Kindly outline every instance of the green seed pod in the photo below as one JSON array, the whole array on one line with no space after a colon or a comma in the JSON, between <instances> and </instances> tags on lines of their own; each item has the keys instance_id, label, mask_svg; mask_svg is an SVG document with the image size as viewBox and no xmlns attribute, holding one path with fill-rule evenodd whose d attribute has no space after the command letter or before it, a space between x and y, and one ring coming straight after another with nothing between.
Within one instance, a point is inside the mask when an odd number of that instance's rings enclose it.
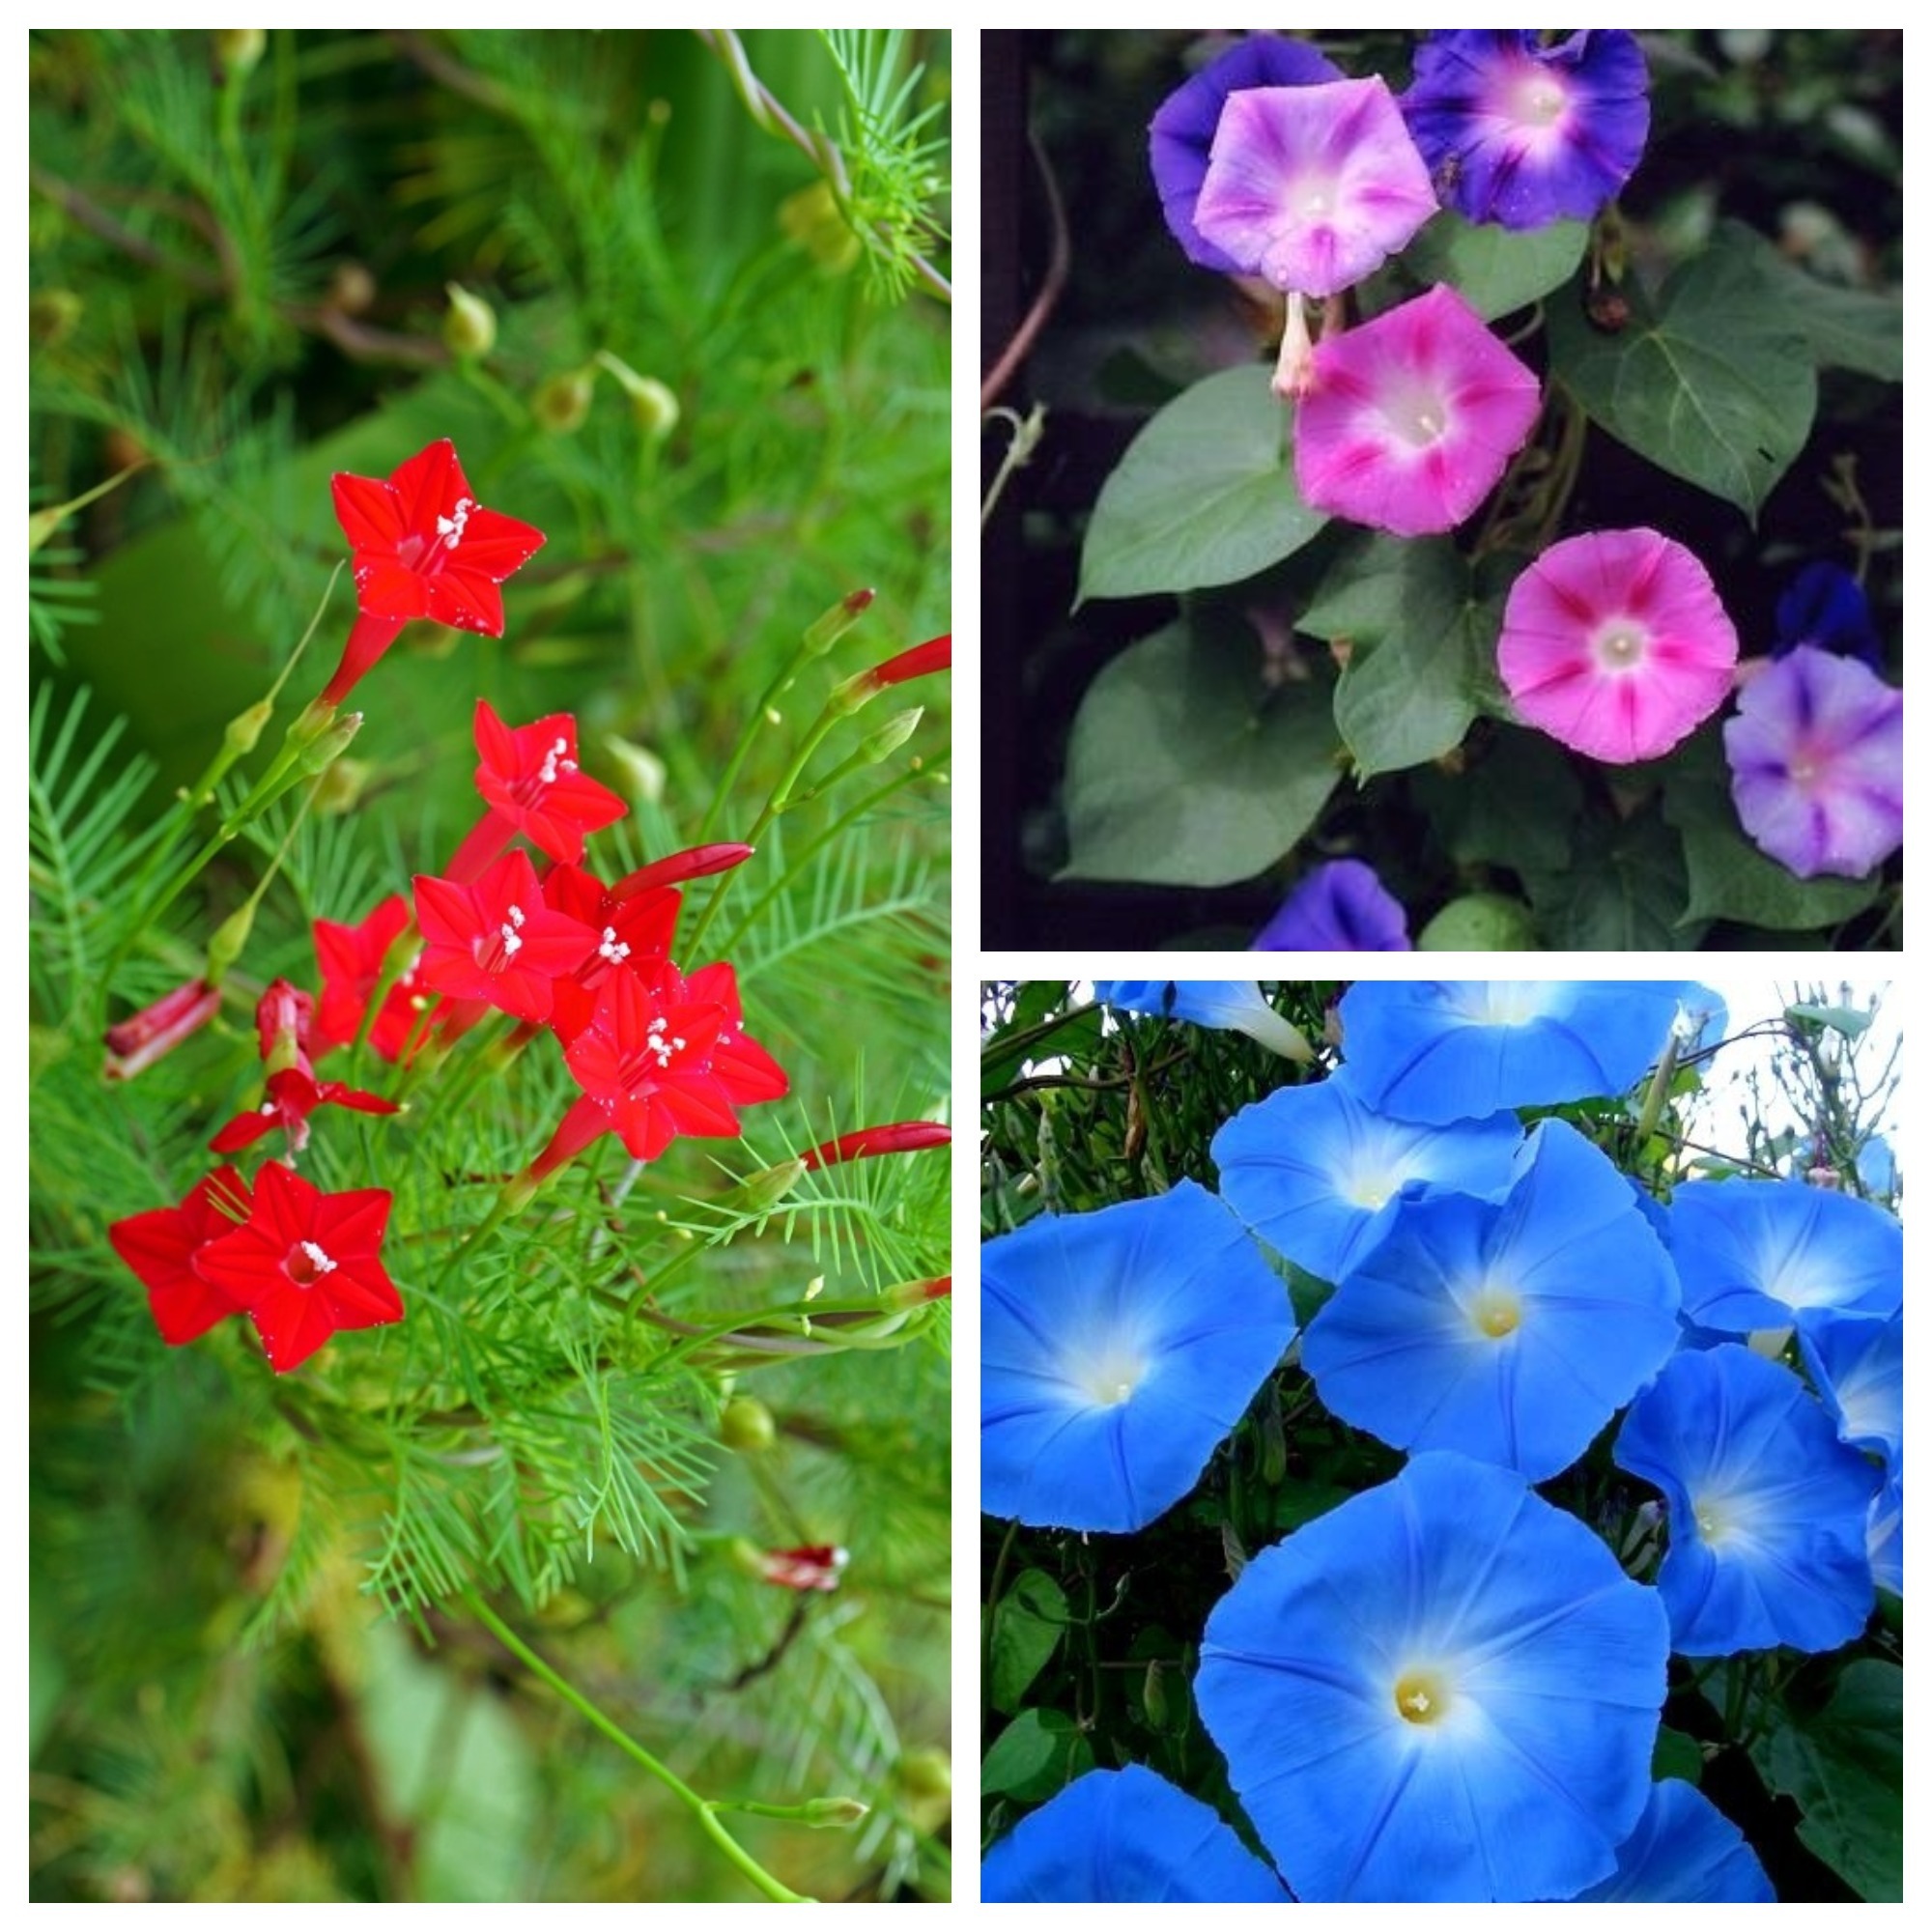
<instances>
[{"instance_id":1,"label":"green seed pod","mask_svg":"<svg viewBox=\"0 0 1932 1932\"><path fill-rule=\"evenodd\" d=\"M720 1436L726 1446L741 1453L760 1453L771 1448L777 1437L776 1423L771 1411L763 1403L753 1397L734 1396L724 1406L720 1417Z\"/></svg>"},{"instance_id":2,"label":"green seed pod","mask_svg":"<svg viewBox=\"0 0 1932 1932\"><path fill-rule=\"evenodd\" d=\"M443 319L442 334L445 344L460 361L473 360L488 355L495 345L497 331L497 317L489 304L455 282L446 283L448 306Z\"/></svg>"},{"instance_id":3,"label":"green seed pod","mask_svg":"<svg viewBox=\"0 0 1932 1932\"><path fill-rule=\"evenodd\" d=\"M803 1807L804 1822L812 1829L840 1829L853 1827L869 1815L869 1807L858 1799L847 1797L826 1797L807 1801Z\"/></svg>"},{"instance_id":4,"label":"green seed pod","mask_svg":"<svg viewBox=\"0 0 1932 1932\"><path fill-rule=\"evenodd\" d=\"M540 384L531 399L530 408L539 426L549 433L556 435L574 434L587 418L594 393L594 369L578 369L550 377Z\"/></svg>"},{"instance_id":5,"label":"green seed pod","mask_svg":"<svg viewBox=\"0 0 1932 1932\"><path fill-rule=\"evenodd\" d=\"M221 923L210 941L204 979L209 986L218 986L244 949L251 930L255 905L249 900Z\"/></svg>"},{"instance_id":6,"label":"green seed pod","mask_svg":"<svg viewBox=\"0 0 1932 1932\"><path fill-rule=\"evenodd\" d=\"M270 701L263 699L229 721L224 730L224 748L238 758L253 750L272 715L273 707Z\"/></svg>"},{"instance_id":7,"label":"green seed pod","mask_svg":"<svg viewBox=\"0 0 1932 1932\"><path fill-rule=\"evenodd\" d=\"M902 1791L914 1802L950 1799L952 1787L950 1755L944 1749L934 1747L923 1747L903 1753L897 1768L897 1781Z\"/></svg>"},{"instance_id":8,"label":"green seed pod","mask_svg":"<svg viewBox=\"0 0 1932 1932\"><path fill-rule=\"evenodd\" d=\"M213 37L218 71L224 79L243 77L258 65L266 49L266 30L258 27L252 29L215 30Z\"/></svg>"}]
</instances>

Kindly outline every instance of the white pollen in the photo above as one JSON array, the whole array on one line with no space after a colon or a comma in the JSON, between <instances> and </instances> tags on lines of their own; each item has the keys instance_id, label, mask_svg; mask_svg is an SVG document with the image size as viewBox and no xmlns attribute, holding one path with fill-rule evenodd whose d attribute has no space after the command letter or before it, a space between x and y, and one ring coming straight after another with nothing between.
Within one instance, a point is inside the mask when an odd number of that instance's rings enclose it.
<instances>
[{"instance_id":1,"label":"white pollen","mask_svg":"<svg viewBox=\"0 0 1932 1932\"><path fill-rule=\"evenodd\" d=\"M526 923L526 916L520 906L513 904L508 907L508 918L510 922L516 928L521 929Z\"/></svg>"},{"instance_id":2,"label":"white pollen","mask_svg":"<svg viewBox=\"0 0 1932 1932\"><path fill-rule=\"evenodd\" d=\"M513 958L524 943L510 924L505 923L499 928L505 959Z\"/></svg>"},{"instance_id":3,"label":"white pollen","mask_svg":"<svg viewBox=\"0 0 1932 1932\"><path fill-rule=\"evenodd\" d=\"M614 928L608 926L604 930L598 950L599 956L615 963L628 957L631 950L627 944L617 941Z\"/></svg>"},{"instance_id":4,"label":"white pollen","mask_svg":"<svg viewBox=\"0 0 1932 1932\"><path fill-rule=\"evenodd\" d=\"M266 1117L273 1116L277 1110L273 1101L265 1101L259 1109L260 1114Z\"/></svg>"},{"instance_id":5,"label":"white pollen","mask_svg":"<svg viewBox=\"0 0 1932 1932\"><path fill-rule=\"evenodd\" d=\"M578 769L576 762L568 756L568 740L559 736L549 750L538 775L538 781L544 784L554 783L560 774L572 774Z\"/></svg>"},{"instance_id":6,"label":"white pollen","mask_svg":"<svg viewBox=\"0 0 1932 1932\"><path fill-rule=\"evenodd\" d=\"M1406 1700L1407 1707L1419 1714L1425 1714L1431 1707L1431 1701L1426 1692L1418 1690Z\"/></svg>"},{"instance_id":7,"label":"white pollen","mask_svg":"<svg viewBox=\"0 0 1932 1932\"><path fill-rule=\"evenodd\" d=\"M471 499L465 497L458 500L450 517L437 516L436 523L438 535L447 550L453 551L459 546L469 513L474 506Z\"/></svg>"},{"instance_id":8,"label":"white pollen","mask_svg":"<svg viewBox=\"0 0 1932 1932\"><path fill-rule=\"evenodd\" d=\"M336 1264L318 1244L310 1240L302 1240L298 1244L318 1274L326 1274L334 1270Z\"/></svg>"}]
</instances>

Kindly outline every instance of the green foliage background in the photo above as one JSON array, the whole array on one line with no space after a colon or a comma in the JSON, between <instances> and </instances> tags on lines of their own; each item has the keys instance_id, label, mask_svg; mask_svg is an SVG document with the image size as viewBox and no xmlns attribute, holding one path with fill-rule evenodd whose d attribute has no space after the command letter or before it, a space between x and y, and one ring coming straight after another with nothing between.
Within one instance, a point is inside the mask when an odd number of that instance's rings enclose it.
<instances>
[{"instance_id":1,"label":"green foliage background","mask_svg":"<svg viewBox=\"0 0 1932 1932\"><path fill-rule=\"evenodd\" d=\"M945 680L906 688L928 714L903 750L773 827L705 940L737 966L749 1027L791 1073L791 1095L747 1116L747 1145L684 1141L638 1177L610 1137L436 1295L412 1291L543 1141L573 1093L547 1041L488 1081L455 1064L399 1126L325 1115L302 1169L324 1188L388 1185L422 1250L391 1260L411 1319L275 1379L240 1323L170 1351L102 1236L112 1219L176 1202L212 1165L207 1135L257 1092L252 998L276 972L314 985L309 922L353 919L443 859L475 814L469 715L480 695L512 721L573 710L590 768L634 806L591 854L614 872L696 840L742 726L810 620L860 584L880 593L862 624L773 704L708 837L745 829L834 682L948 625L948 311L943 302L946 36L747 34L747 69L838 164L814 162L753 117L720 54L692 34L272 32L251 66L234 35L79 32L32 39L32 500L58 505L138 465L35 550L32 839L33 1892L43 1898L696 1898L745 1891L683 1811L517 1667L458 1601L477 1587L549 1662L710 1798L853 1795L873 1808L848 1833L753 1819L731 1827L786 1884L833 1898L945 1895L949 1374L942 1318L907 1346L781 1359L738 1377L776 1415L773 1449L734 1454L717 1428L735 1364L637 1319L641 1295L677 1320L797 1303L817 1275L829 1304L946 1268L946 1155L902 1156L808 1178L769 1219L723 1201L733 1180L843 1127L934 1112L947 1093ZM184 980L290 828L286 814L254 827L156 924L131 932L142 864L183 829L167 806L289 657L342 559L327 476L386 473L436 436L452 437L482 500L546 530L548 546L509 586L502 642L414 626L355 696L367 722L267 895L216 1026L126 1088L99 1079L99 1025ZM849 1544L853 1567L838 1594L796 1598L732 1566L730 1539ZM347 576L335 579L282 715L322 683L354 612ZM451 281L490 304L496 344L466 362L442 339ZM617 367L668 385L678 422L661 440ZM878 703L826 759L885 721Z\"/></svg>"}]
</instances>

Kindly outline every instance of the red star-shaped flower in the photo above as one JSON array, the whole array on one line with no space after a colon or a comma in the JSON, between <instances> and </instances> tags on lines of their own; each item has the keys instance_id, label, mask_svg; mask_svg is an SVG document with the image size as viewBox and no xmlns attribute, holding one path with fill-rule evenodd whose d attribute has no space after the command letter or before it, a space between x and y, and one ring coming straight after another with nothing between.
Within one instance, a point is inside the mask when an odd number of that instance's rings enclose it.
<instances>
[{"instance_id":1,"label":"red star-shaped flower","mask_svg":"<svg viewBox=\"0 0 1932 1932\"><path fill-rule=\"evenodd\" d=\"M205 1279L245 1309L261 1336L272 1369L279 1375L298 1366L339 1331L382 1325L402 1319L403 1303L379 1256L393 1197L384 1188L325 1194L282 1163L269 1162L259 1172L250 1220L213 1241L201 1252L197 1264Z\"/></svg>"},{"instance_id":2,"label":"red star-shaped flower","mask_svg":"<svg viewBox=\"0 0 1932 1932\"><path fill-rule=\"evenodd\" d=\"M196 1263L211 1242L232 1231L250 1211L249 1188L233 1167L223 1167L198 1183L179 1207L155 1209L117 1221L108 1228L108 1238L116 1253L148 1289L151 1309L164 1342L173 1347L189 1342L242 1306L229 1292L202 1275Z\"/></svg>"},{"instance_id":3,"label":"red star-shaped flower","mask_svg":"<svg viewBox=\"0 0 1932 1932\"><path fill-rule=\"evenodd\" d=\"M412 922L410 902L399 894L383 900L357 926L317 920L312 930L324 986L313 1029L317 1052L353 1042L360 1032L366 1009L379 981L388 950ZM417 970L418 955L390 987L371 1030L370 1044L385 1061L400 1061L429 1003Z\"/></svg>"},{"instance_id":4,"label":"red star-shaped flower","mask_svg":"<svg viewBox=\"0 0 1932 1932\"><path fill-rule=\"evenodd\" d=\"M577 721L568 714L556 714L519 727L507 726L486 700L478 699L473 729L479 757L474 782L489 808L459 848L445 874L458 881L474 876L520 833L553 860L577 865L582 860L585 837L625 815L627 808L616 794L582 773L577 760Z\"/></svg>"},{"instance_id":5,"label":"red star-shaped flower","mask_svg":"<svg viewBox=\"0 0 1932 1932\"><path fill-rule=\"evenodd\" d=\"M293 1067L268 1076L265 1100L258 1109L235 1117L210 1142L211 1151L226 1153L241 1151L278 1127L286 1132L291 1154L301 1153L309 1139L308 1116L320 1106L334 1105L364 1113L394 1114L398 1104L374 1094L335 1081L317 1081L308 1069Z\"/></svg>"},{"instance_id":6,"label":"red star-shaped flower","mask_svg":"<svg viewBox=\"0 0 1932 1932\"><path fill-rule=\"evenodd\" d=\"M504 614L498 586L546 542L544 534L530 526L478 505L450 440L441 438L403 464L385 480L338 473L331 479L335 513L351 545L359 611L371 617L401 621L422 617L497 638L503 632Z\"/></svg>"},{"instance_id":7,"label":"red star-shaped flower","mask_svg":"<svg viewBox=\"0 0 1932 1932\"><path fill-rule=\"evenodd\" d=\"M557 865L542 881L547 901L553 908L583 923L599 934L596 950L570 977L557 980L550 1024L566 1046L591 1022L601 989L613 973L627 971L652 978L668 958L681 905L681 893L671 888L648 889L619 902L601 882L573 864Z\"/></svg>"},{"instance_id":8,"label":"red star-shaped flower","mask_svg":"<svg viewBox=\"0 0 1932 1932\"><path fill-rule=\"evenodd\" d=\"M481 1000L525 1020L541 1023L551 1015L554 980L574 972L594 954L600 940L596 929L548 907L528 857L521 850L505 854L472 885L426 875L415 878L417 921L427 944L419 971L425 984L457 1000Z\"/></svg>"}]
</instances>

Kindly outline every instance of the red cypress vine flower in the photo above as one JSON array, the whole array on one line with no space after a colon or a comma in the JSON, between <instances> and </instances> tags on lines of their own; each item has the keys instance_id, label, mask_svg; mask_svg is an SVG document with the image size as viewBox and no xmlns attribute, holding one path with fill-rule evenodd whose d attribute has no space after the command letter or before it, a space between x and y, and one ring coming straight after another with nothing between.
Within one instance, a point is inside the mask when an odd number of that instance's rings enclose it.
<instances>
[{"instance_id":1,"label":"red cypress vine flower","mask_svg":"<svg viewBox=\"0 0 1932 1932\"><path fill-rule=\"evenodd\" d=\"M553 981L575 972L596 952L600 936L592 927L548 907L529 859L520 850L500 857L473 885L429 876L415 878L417 922L427 943L419 972L425 984L459 1001L483 1001L522 1019L539 1022L549 1019L553 1004Z\"/></svg>"},{"instance_id":2,"label":"red cypress vine flower","mask_svg":"<svg viewBox=\"0 0 1932 1932\"><path fill-rule=\"evenodd\" d=\"M479 757L475 782L488 808L448 866L445 876L460 881L474 877L516 835L523 835L552 859L576 865L582 860L585 837L624 817L627 808L617 794L582 773L577 759L577 721L568 714L556 714L517 728L506 725L487 701L478 699L473 729Z\"/></svg>"},{"instance_id":3,"label":"red cypress vine flower","mask_svg":"<svg viewBox=\"0 0 1932 1932\"><path fill-rule=\"evenodd\" d=\"M855 1159L948 1145L951 1140L950 1127L924 1120L873 1126L852 1131L815 1147L800 1157L807 1170L824 1168Z\"/></svg>"},{"instance_id":4,"label":"red cypress vine flower","mask_svg":"<svg viewBox=\"0 0 1932 1932\"><path fill-rule=\"evenodd\" d=\"M313 1000L280 978L268 986L257 1006L257 1018L262 1057L268 1067L267 1097L259 1109L239 1116L224 1126L209 1144L215 1152L232 1152L243 1149L279 1126L286 1132L291 1155L299 1153L309 1141L308 1115L321 1105L331 1104L368 1113L395 1113L396 1104L378 1095L332 1081L317 1082L309 1057Z\"/></svg>"},{"instance_id":5,"label":"red cypress vine flower","mask_svg":"<svg viewBox=\"0 0 1932 1932\"><path fill-rule=\"evenodd\" d=\"M569 977L555 980L550 1024L566 1046L591 1022L601 988L614 972L632 972L651 980L668 960L681 903L681 893L668 888L639 892L621 901L598 880L573 864L555 866L543 880L544 895L553 908L582 922L598 933L596 951Z\"/></svg>"},{"instance_id":6,"label":"red cypress vine flower","mask_svg":"<svg viewBox=\"0 0 1932 1932\"><path fill-rule=\"evenodd\" d=\"M805 1546L785 1549L760 1551L759 1573L765 1581L798 1591L835 1591L849 1560L849 1551L836 1546Z\"/></svg>"},{"instance_id":7,"label":"red cypress vine flower","mask_svg":"<svg viewBox=\"0 0 1932 1932\"><path fill-rule=\"evenodd\" d=\"M131 1079L212 1019L220 1007L220 991L202 979L171 990L156 1002L106 1030L103 1038L109 1054L103 1069L106 1078L114 1080Z\"/></svg>"},{"instance_id":8,"label":"red cypress vine flower","mask_svg":"<svg viewBox=\"0 0 1932 1932\"><path fill-rule=\"evenodd\" d=\"M386 480L337 473L331 481L336 516L351 545L359 613L339 665L318 703L338 703L383 654L408 620L424 617L494 637L502 635L504 616L498 586L543 545L546 537L534 527L477 504L450 440L442 438L404 463Z\"/></svg>"},{"instance_id":9,"label":"red cypress vine flower","mask_svg":"<svg viewBox=\"0 0 1932 1932\"><path fill-rule=\"evenodd\" d=\"M197 1183L179 1207L155 1209L122 1219L108 1227L108 1239L119 1257L146 1286L152 1312L162 1338L171 1347L190 1342L243 1306L228 1291L201 1275L197 1261L213 1240L227 1234L249 1215L251 1204L248 1186L235 1168L225 1166Z\"/></svg>"},{"instance_id":10,"label":"red cypress vine flower","mask_svg":"<svg viewBox=\"0 0 1932 1932\"><path fill-rule=\"evenodd\" d=\"M270 1161L259 1172L249 1221L208 1243L195 1263L205 1280L249 1313L277 1375L295 1369L339 1331L382 1325L403 1318L402 1299L379 1257L393 1196L384 1188L324 1194L284 1164Z\"/></svg>"},{"instance_id":11,"label":"red cypress vine flower","mask_svg":"<svg viewBox=\"0 0 1932 1932\"><path fill-rule=\"evenodd\" d=\"M714 842L683 850L650 863L621 879L608 891L611 901L621 903L647 892L728 870L750 859L756 849L749 845L735 842Z\"/></svg>"},{"instance_id":12,"label":"red cypress vine flower","mask_svg":"<svg viewBox=\"0 0 1932 1932\"><path fill-rule=\"evenodd\" d=\"M317 920L312 930L324 987L313 1030L318 1053L355 1040L360 1033L365 1012L380 980L388 950L412 923L410 901L395 894L379 904L357 926ZM370 1032L370 1044L385 1061L400 1061L430 1002L419 978L420 952L389 989Z\"/></svg>"},{"instance_id":13,"label":"red cypress vine flower","mask_svg":"<svg viewBox=\"0 0 1932 1932\"><path fill-rule=\"evenodd\" d=\"M947 634L913 647L848 679L835 691L830 701L836 709L846 711L858 709L880 690L951 668L951 634Z\"/></svg>"}]
</instances>

